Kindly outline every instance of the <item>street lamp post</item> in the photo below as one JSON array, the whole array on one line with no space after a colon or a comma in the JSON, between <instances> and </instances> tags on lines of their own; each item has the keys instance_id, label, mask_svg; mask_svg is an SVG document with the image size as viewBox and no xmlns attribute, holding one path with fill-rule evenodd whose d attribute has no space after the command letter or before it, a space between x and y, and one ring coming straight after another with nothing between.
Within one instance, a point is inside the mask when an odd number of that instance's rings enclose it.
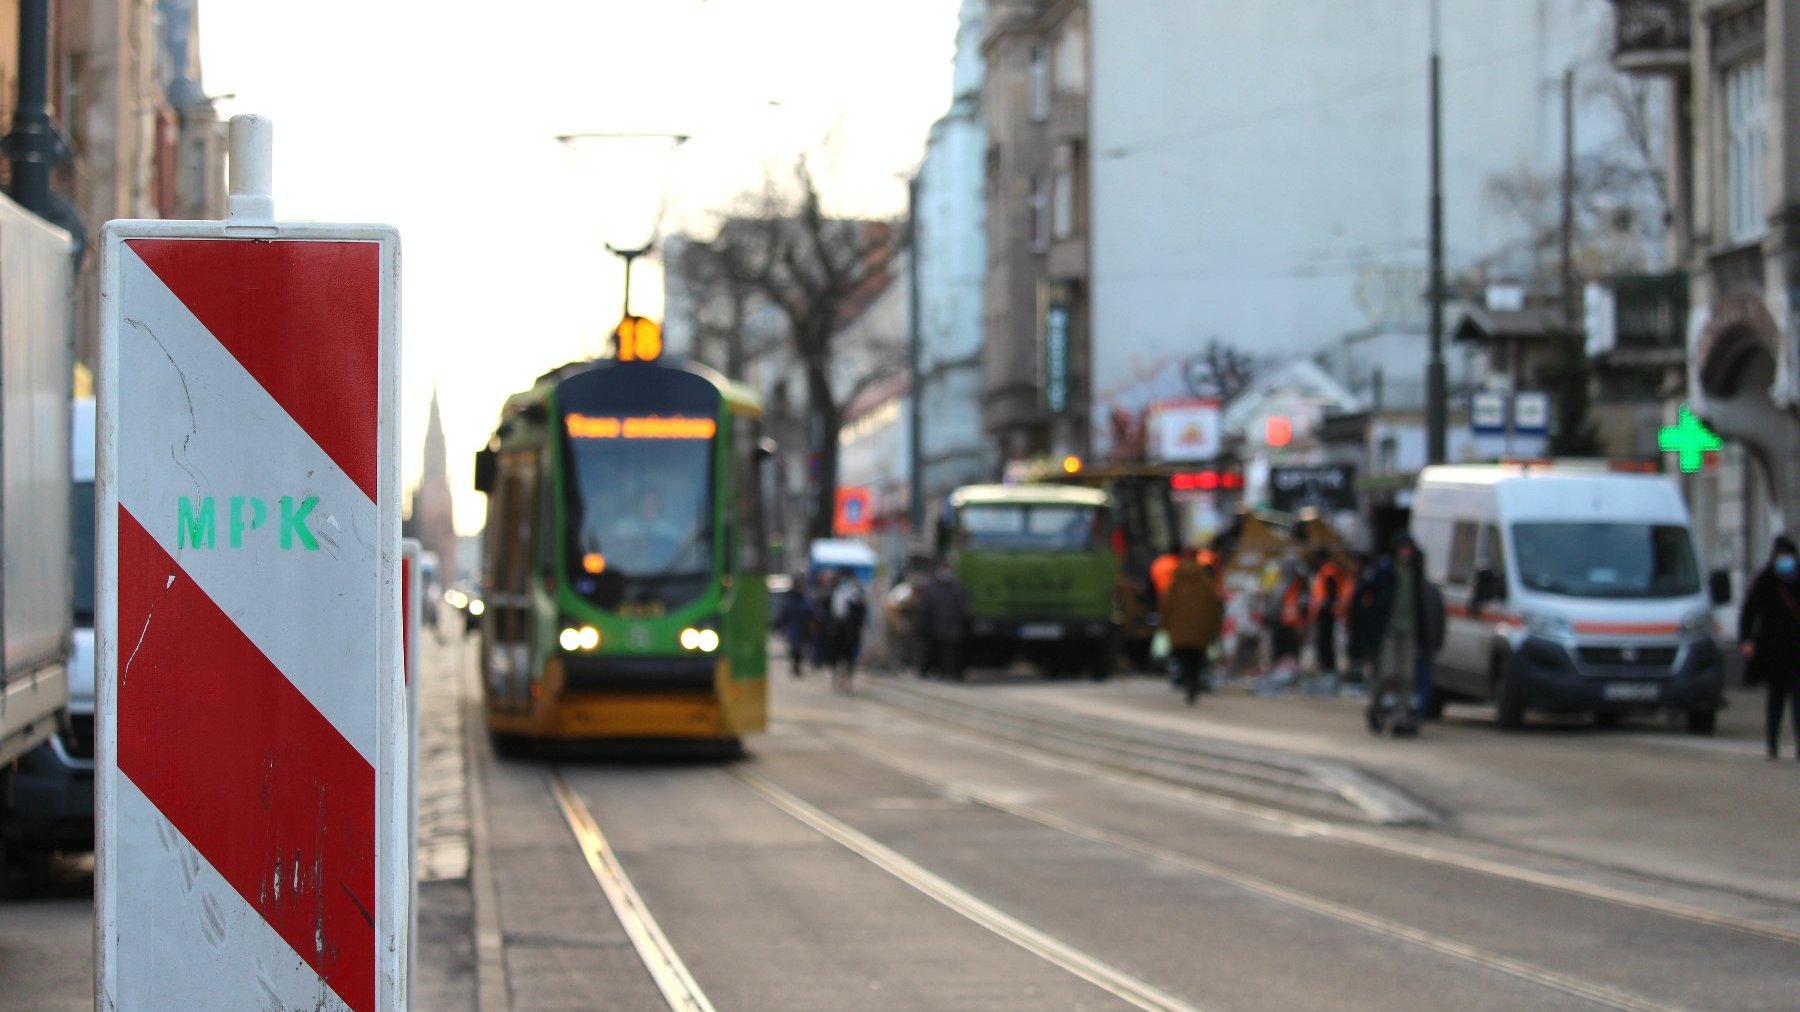
<instances>
[{"instance_id":1,"label":"street lamp post","mask_svg":"<svg viewBox=\"0 0 1800 1012\"><path fill-rule=\"evenodd\" d=\"M649 254L654 248L655 241L653 237L648 243L636 248L620 248L605 242L605 247L609 252L622 258L624 262L624 286L622 318L631 317L631 280L632 266L635 260Z\"/></svg>"},{"instance_id":2,"label":"street lamp post","mask_svg":"<svg viewBox=\"0 0 1800 1012\"><path fill-rule=\"evenodd\" d=\"M1429 331L1430 353L1426 376L1428 461L1435 464L1444 462L1447 455L1446 438L1447 418L1445 368L1442 349L1444 325L1443 202L1442 192L1439 21L1438 0L1431 0L1430 15L1431 50L1429 59L1430 229Z\"/></svg>"},{"instance_id":3,"label":"street lamp post","mask_svg":"<svg viewBox=\"0 0 1800 1012\"><path fill-rule=\"evenodd\" d=\"M689 140L691 135L684 133L649 131L592 131L557 135L555 140L572 149L576 141L588 139L622 140L629 139L663 139L672 142L671 149L678 148ZM615 247L610 241L604 244L607 251L622 258L624 262L623 318L631 317L631 275L634 261L653 252L661 225L661 210L659 206L657 219L652 225L650 238L641 246L630 248Z\"/></svg>"}]
</instances>

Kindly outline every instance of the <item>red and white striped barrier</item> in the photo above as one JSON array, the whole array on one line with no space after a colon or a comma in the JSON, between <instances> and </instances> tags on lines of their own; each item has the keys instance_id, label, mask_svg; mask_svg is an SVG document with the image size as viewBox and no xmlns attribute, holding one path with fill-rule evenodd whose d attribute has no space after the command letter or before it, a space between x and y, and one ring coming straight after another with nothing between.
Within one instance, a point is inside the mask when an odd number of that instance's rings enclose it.
<instances>
[{"instance_id":1,"label":"red and white striped barrier","mask_svg":"<svg viewBox=\"0 0 1800 1012\"><path fill-rule=\"evenodd\" d=\"M401 1009L406 993L410 885L408 712L402 665L396 409L398 236L390 227L280 224L268 220L266 151L247 150L248 194L239 170L240 121L233 121L233 218L223 222L111 221L104 230L99 428L101 601L97 617L99 711L97 892L99 1007L113 1009L216 1008Z\"/></svg>"}]
</instances>

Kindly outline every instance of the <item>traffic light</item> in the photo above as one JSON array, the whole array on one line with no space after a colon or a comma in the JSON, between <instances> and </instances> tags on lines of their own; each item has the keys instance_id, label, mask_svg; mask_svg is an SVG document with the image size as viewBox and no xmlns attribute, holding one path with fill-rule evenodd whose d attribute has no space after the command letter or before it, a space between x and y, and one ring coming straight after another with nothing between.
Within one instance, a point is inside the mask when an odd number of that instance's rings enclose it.
<instances>
[{"instance_id":1,"label":"traffic light","mask_svg":"<svg viewBox=\"0 0 1800 1012\"><path fill-rule=\"evenodd\" d=\"M653 362L659 359L662 353L662 342L660 326L656 320L637 316L626 316L621 321L613 334L616 357L621 361Z\"/></svg>"},{"instance_id":2,"label":"traffic light","mask_svg":"<svg viewBox=\"0 0 1800 1012\"><path fill-rule=\"evenodd\" d=\"M1265 440L1268 446L1275 448L1285 447L1290 443L1293 433L1292 424L1288 417L1277 415L1268 417L1265 422Z\"/></svg>"}]
</instances>

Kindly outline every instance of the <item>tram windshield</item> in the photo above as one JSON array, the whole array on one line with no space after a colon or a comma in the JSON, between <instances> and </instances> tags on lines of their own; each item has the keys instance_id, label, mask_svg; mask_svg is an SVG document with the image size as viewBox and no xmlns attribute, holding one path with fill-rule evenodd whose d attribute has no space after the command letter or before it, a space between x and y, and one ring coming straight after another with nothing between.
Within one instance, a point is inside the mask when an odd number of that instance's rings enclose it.
<instances>
[{"instance_id":1,"label":"tram windshield","mask_svg":"<svg viewBox=\"0 0 1800 1012\"><path fill-rule=\"evenodd\" d=\"M719 396L713 385L690 373L655 367L619 367L596 370L570 378L559 391L566 451L567 564L573 589L604 608L659 612L689 603L706 592L714 573L713 470Z\"/></svg>"}]
</instances>

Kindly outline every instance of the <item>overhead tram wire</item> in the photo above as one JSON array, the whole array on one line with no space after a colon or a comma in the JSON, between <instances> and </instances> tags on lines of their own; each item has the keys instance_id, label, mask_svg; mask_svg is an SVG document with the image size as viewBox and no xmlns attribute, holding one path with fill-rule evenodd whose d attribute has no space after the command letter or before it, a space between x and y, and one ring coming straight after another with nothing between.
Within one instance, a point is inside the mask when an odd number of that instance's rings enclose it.
<instances>
[{"instance_id":1,"label":"overhead tram wire","mask_svg":"<svg viewBox=\"0 0 1800 1012\"><path fill-rule=\"evenodd\" d=\"M1220 134L1331 107L1391 90L1415 88L1419 85L1418 74L1410 73L1375 79L1333 93L1221 119L1189 131L1125 142L1112 148L1095 150L1094 157L1104 160L1118 160L1195 142ZM1444 73L1447 79L1463 71L1474 69L1535 52L1540 48L1540 43L1533 42L1445 65Z\"/></svg>"}]
</instances>

